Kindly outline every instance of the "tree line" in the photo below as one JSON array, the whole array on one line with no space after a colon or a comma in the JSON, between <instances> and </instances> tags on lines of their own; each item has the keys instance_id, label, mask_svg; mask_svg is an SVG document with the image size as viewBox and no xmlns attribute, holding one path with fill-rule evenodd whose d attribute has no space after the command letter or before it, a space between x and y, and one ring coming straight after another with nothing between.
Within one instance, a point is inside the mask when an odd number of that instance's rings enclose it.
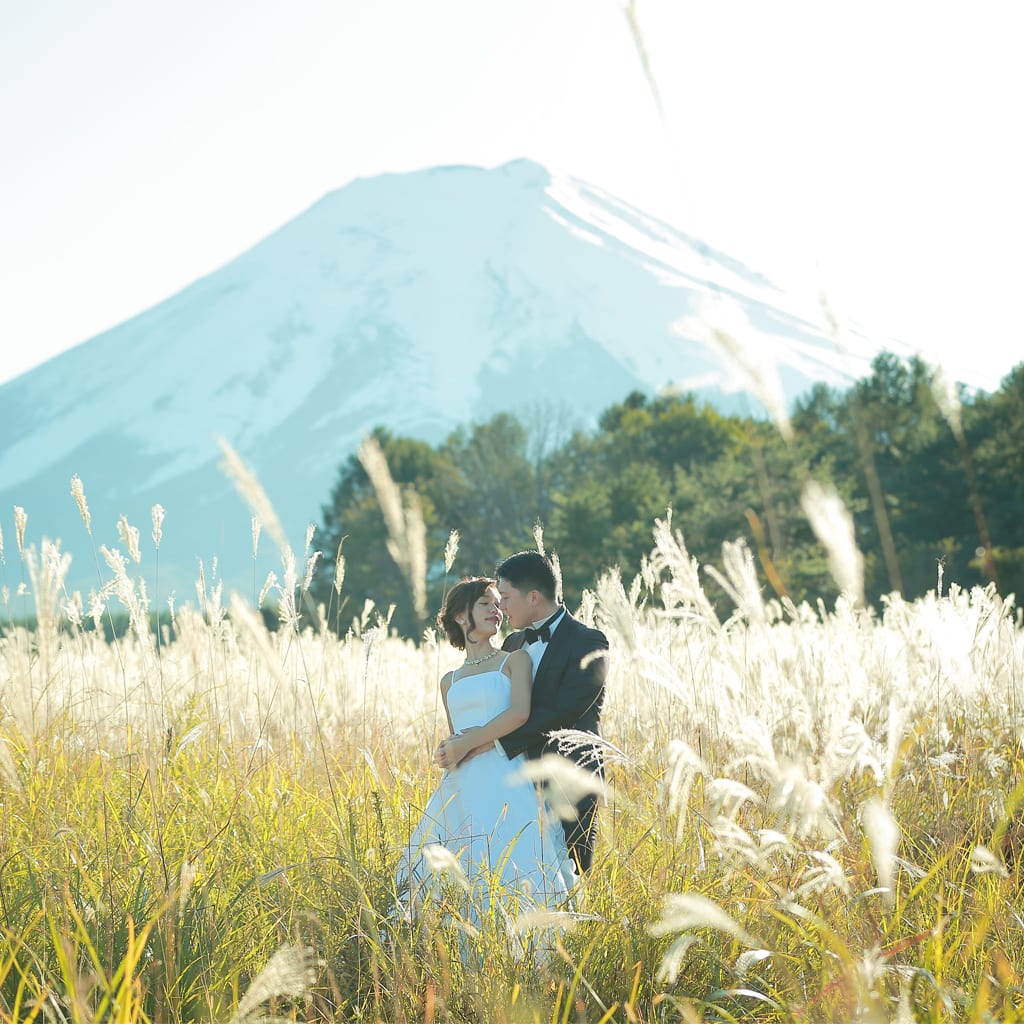
<instances>
[{"instance_id":1,"label":"tree line","mask_svg":"<svg viewBox=\"0 0 1024 1024\"><path fill-rule=\"evenodd\" d=\"M807 480L833 484L854 519L856 542L864 556L865 596L873 604L894 590L912 599L936 587L939 578L965 586L994 583L1003 594L1020 593L1024 579L1024 362L1012 370L995 393L947 390L937 372L921 360L882 353L873 361L870 374L843 390L819 384L795 403L791 413L792 437L786 440L772 422L754 416L726 415L690 394L647 395L636 392L604 411L594 428L560 432L550 418L528 424L508 413L458 429L437 445L394 434L381 427L373 432L400 493L415 504L425 530L426 607L434 611L446 585L463 574L490 574L502 556L535 543L534 524L542 523L545 548L559 554L566 600L572 606L605 568L617 565L628 579L650 550L652 523L671 509L673 523L700 564L718 564L723 543L742 537L755 554L765 594L801 600L837 596L825 550L813 533L800 501ZM323 513L318 545L323 551L310 591L335 628L345 629L371 599L382 612L394 605L393 626L407 635L416 635L429 618L415 607L407 577L395 562L377 490L355 453L344 462ZM446 571L444 550L452 529L461 536L454 564ZM340 550L345 574L339 594L336 561ZM713 599L722 599L709 577L706 588Z\"/></svg>"}]
</instances>

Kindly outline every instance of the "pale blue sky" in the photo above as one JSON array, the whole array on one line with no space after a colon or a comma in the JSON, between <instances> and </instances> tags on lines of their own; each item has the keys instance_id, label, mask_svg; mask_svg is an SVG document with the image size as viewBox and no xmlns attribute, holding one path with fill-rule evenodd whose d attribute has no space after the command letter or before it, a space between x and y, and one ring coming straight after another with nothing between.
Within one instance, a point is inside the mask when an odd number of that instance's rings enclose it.
<instances>
[{"instance_id":1,"label":"pale blue sky","mask_svg":"<svg viewBox=\"0 0 1024 1024\"><path fill-rule=\"evenodd\" d=\"M955 5L776 3L690 3L683 0L638 0L635 9L664 102L663 123L651 99L620 0L375 0L296 0L178 0L171 2L0 0L0 382L144 309L232 258L331 190L361 175L450 163L496 164L524 155L603 187L810 296L824 285L838 308L883 336L896 336L969 381L991 387L1024 353L1024 331L1016 297L1024 272L1024 161L1018 143L1024 67L1018 56L1021 17L1014 2Z\"/></svg>"}]
</instances>

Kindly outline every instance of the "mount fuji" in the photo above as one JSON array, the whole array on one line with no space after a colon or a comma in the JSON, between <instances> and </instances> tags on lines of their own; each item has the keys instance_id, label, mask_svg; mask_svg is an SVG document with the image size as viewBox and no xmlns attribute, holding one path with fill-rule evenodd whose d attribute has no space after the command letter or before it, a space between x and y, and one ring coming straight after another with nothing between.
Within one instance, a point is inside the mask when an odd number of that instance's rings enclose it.
<instances>
[{"instance_id":1,"label":"mount fuji","mask_svg":"<svg viewBox=\"0 0 1024 1024\"><path fill-rule=\"evenodd\" d=\"M216 556L224 583L247 591L278 560L265 541L258 566L253 564L250 512L221 470L217 436L225 437L256 472L298 552L308 523L318 522L342 462L376 424L435 443L458 425L530 406L557 408L583 426L635 388L649 393L670 386L695 393L720 407L749 412L756 401L730 391L729 371L706 343L672 328L709 295L726 295L737 303L776 362L787 400L817 381L848 384L853 370L820 325L794 311L786 295L758 273L596 188L522 159L494 169L449 167L356 180L324 198L241 256L158 305L0 387L0 510L20 506L28 512L27 543L59 538L73 557L68 585L85 591L98 585L84 525L68 488L73 474L83 480L96 542L119 546L115 525L122 514L147 538L152 505L167 509L159 560L161 588L189 594L201 558L209 571ZM154 565L151 547L142 564Z\"/></svg>"}]
</instances>

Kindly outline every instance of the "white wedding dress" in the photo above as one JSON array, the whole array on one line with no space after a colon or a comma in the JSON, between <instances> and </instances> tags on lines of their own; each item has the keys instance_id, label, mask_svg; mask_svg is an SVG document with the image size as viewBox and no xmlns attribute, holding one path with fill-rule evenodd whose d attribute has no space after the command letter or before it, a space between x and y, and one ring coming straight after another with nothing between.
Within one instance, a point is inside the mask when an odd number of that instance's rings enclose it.
<instances>
[{"instance_id":1,"label":"white wedding dress","mask_svg":"<svg viewBox=\"0 0 1024 1024\"><path fill-rule=\"evenodd\" d=\"M464 765L446 772L413 831L398 876L399 892L409 885L408 899L414 901L429 889L433 878L430 866L441 869L455 857L476 897L486 909L495 882L500 883L502 894L516 911L563 907L575 877L560 824L550 819L533 784L519 775L524 762L523 754L510 760L496 742L495 747L480 754ZM447 693L449 715L456 732L484 724L510 706L511 680L499 669L455 679Z\"/></svg>"}]
</instances>

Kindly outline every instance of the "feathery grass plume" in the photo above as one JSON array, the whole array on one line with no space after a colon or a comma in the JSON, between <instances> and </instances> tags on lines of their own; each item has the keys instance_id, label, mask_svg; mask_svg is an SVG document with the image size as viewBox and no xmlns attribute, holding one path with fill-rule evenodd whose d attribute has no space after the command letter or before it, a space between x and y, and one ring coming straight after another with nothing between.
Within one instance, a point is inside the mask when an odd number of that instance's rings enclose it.
<instances>
[{"instance_id":1,"label":"feathery grass plume","mask_svg":"<svg viewBox=\"0 0 1024 1024\"><path fill-rule=\"evenodd\" d=\"M404 505L402 494L392 478L384 453L375 438L366 438L359 447L357 455L375 490L388 532L387 548L393 560L403 574L410 589L414 613L420 621L426 618L426 530L419 496L413 488L406 490Z\"/></svg>"},{"instance_id":2,"label":"feathery grass plume","mask_svg":"<svg viewBox=\"0 0 1024 1024\"><path fill-rule=\"evenodd\" d=\"M343 586L346 568L346 560L342 553L342 548L345 538L343 537L339 543L335 559L335 570L333 583L336 594L340 596Z\"/></svg>"},{"instance_id":3,"label":"feathery grass plume","mask_svg":"<svg viewBox=\"0 0 1024 1024\"><path fill-rule=\"evenodd\" d=\"M297 572L294 554L290 548L283 553L284 571L283 581L279 588L280 599L278 612L280 622L297 632L299 628L299 611L296 604L295 595L297 583Z\"/></svg>"},{"instance_id":4,"label":"feathery grass plume","mask_svg":"<svg viewBox=\"0 0 1024 1024\"><path fill-rule=\"evenodd\" d=\"M256 476L230 443L224 437L216 437L224 456L219 466L232 481L240 495L246 502L253 514L268 531L283 555L285 551L291 551L283 528L270 500Z\"/></svg>"},{"instance_id":5,"label":"feathery grass plume","mask_svg":"<svg viewBox=\"0 0 1024 1024\"><path fill-rule=\"evenodd\" d=\"M746 950L738 957L733 967L737 980L741 982L745 980L748 974L753 967L774 955L771 951L764 949Z\"/></svg>"},{"instance_id":6,"label":"feathery grass plume","mask_svg":"<svg viewBox=\"0 0 1024 1024\"><path fill-rule=\"evenodd\" d=\"M805 484L801 497L801 504L815 534L826 550L830 571L840 590L861 606L864 602L864 559L856 544L853 519L834 487L809 479Z\"/></svg>"},{"instance_id":7,"label":"feathery grass plume","mask_svg":"<svg viewBox=\"0 0 1024 1024\"><path fill-rule=\"evenodd\" d=\"M638 17L636 0L629 0L624 12L629 26L635 48L643 69L645 78L660 118L664 123L665 115L663 103L653 70L648 51Z\"/></svg>"},{"instance_id":8,"label":"feathery grass plume","mask_svg":"<svg viewBox=\"0 0 1024 1024\"><path fill-rule=\"evenodd\" d=\"M24 546L25 532L27 524L27 514L23 508L19 506L14 506L14 516L17 546L20 556L24 557Z\"/></svg>"},{"instance_id":9,"label":"feathery grass plume","mask_svg":"<svg viewBox=\"0 0 1024 1024\"><path fill-rule=\"evenodd\" d=\"M71 624L77 627L81 627L84 615L84 606L80 591L75 591L70 599L65 602L63 610L65 616Z\"/></svg>"},{"instance_id":10,"label":"feathery grass plume","mask_svg":"<svg viewBox=\"0 0 1024 1024\"><path fill-rule=\"evenodd\" d=\"M696 929L709 929L723 932L750 948L758 948L764 945L740 925L714 901L704 895L696 893L668 893L664 899L660 918L647 927L649 932L654 938L678 932L686 932Z\"/></svg>"},{"instance_id":11,"label":"feathery grass plume","mask_svg":"<svg viewBox=\"0 0 1024 1024\"><path fill-rule=\"evenodd\" d=\"M542 523L539 518L535 523L533 529L533 535L537 551L543 556L545 555L544 538L543 540L544 528Z\"/></svg>"},{"instance_id":12,"label":"feathery grass plume","mask_svg":"<svg viewBox=\"0 0 1024 1024\"><path fill-rule=\"evenodd\" d=\"M555 584L555 599L557 603L562 603L564 598L563 585L563 580L559 557L554 551L549 559Z\"/></svg>"},{"instance_id":13,"label":"feathery grass plume","mask_svg":"<svg viewBox=\"0 0 1024 1024\"><path fill-rule=\"evenodd\" d=\"M861 822L869 844L870 855L880 886L884 891L883 897L887 908L891 910L895 905L895 876L896 856L901 836L901 832L889 809L881 800L871 799L863 805L861 813Z\"/></svg>"},{"instance_id":14,"label":"feathery grass plume","mask_svg":"<svg viewBox=\"0 0 1024 1024\"><path fill-rule=\"evenodd\" d=\"M89 615L92 619L94 628L97 633L100 633L102 628L102 618L106 608L103 598L103 594L94 591L90 591Z\"/></svg>"},{"instance_id":15,"label":"feathery grass plume","mask_svg":"<svg viewBox=\"0 0 1024 1024\"><path fill-rule=\"evenodd\" d=\"M451 529L445 548L444 557L445 573L450 573L454 564L458 551L460 539L460 535L458 529Z\"/></svg>"},{"instance_id":16,"label":"feathery grass plume","mask_svg":"<svg viewBox=\"0 0 1024 1024\"><path fill-rule=\"evenodd\" d=\"M302 587L302 592L306 593L310 588L317 563L323 552L318 550L311 552L307 559L305 572Z\"/></svg>"},{"instance_id":17,"label":"feathery grass plume","mask_svg":"<svg viewBox=\"0 0 1024 1024\"><path fill-rule=\"evenodd\" d=\"M258 555L258 551L259 539L261 531L261 520L255 515L251 517L251 532L253 557L254 562Z\"/></svg>"},{"instance_id":18,"label":"feathery grass plume","mask_svg":"<svg viewBox=\"0 0 1024 1024\"><path fill-rule=\"evenodd\" d=\"M666 774L661 784L662 791L668 816L676 819L676 841L681 842L684 837L690 796L697 777L705 773L707 769L701 757L683 740L673 740L669 743L666 755Z\"/></svg>"},{"instance_id":19,"label":"feathery grass plume","mask_svg":"<svg viewBox=\"0 0 1024 1024\"><path fill-rule=\"evenodd\" d=\"M545 797L552 812L564 821L574 821L577 817L576 804L585 796L593 794L603 798L608 792L608 787L597 775L578 766L566 758L556 754L544 754L541 758L526 761L516 773L518 777L544 786Z\"/></svg>"},{"instance_id":20,"label":"feathery grass plume","mask_svg":"<svg viewBox=\"0 0 1024 1024\"><path fill-rule=\"evenodd\" d=\"M581 920L592 921L601 921L600 916L584 914L578 912L553 910L545 908L538 908L525 911L517 915L512 922L512 927L515 932L520 935L532 930L568 930Z\"/></svg>"},{"instance_id":21,"label":"feathery grass plume","mask_svg":"<svg viewBox=\"0 0 1024 1024\"><path fill-rule=\"evenodd\" d=\"M748 786L737 780L724 777L714 778L708 785L706 795L710 810L734 822L744 803L749 802L757 807L763 803L762 798Z\"/></svg>"},{"instance_id":22,"label":"feathery grass plume","mask_svg":"<svg viewBox=\"0 0 1024 1024\"><path fill-rule=\"evenodd\" d=\"M962 407L958 386L956 382L946 371L943 367L939 366L929 375L929 385L935 402L958 442L965 440L962 419Z\"/></svg>"},{"instance_id":23,"label":"feathery grass plume","mask_svg":"<svg viewBox=\"0 0 1024 1024\"><path fill-rule=\"evenodd\" d=\"M1009 872L1000 859L987 847L979 845L975 847L971 854L970 863L971 871L975 874L993 873L1002 878L1009 878Z\"/></svg>"},{"instance_id":24,"label":"feathery grass plume","mask_svg":"<svg viewBox=\"0 0 1024 1024\"><path fill-rule=\"evenodd\" d=\"M686 316L673 325L674 332L684 337L694 339L717 351L726 358L726 368L733 370L733 376L722 385L728 390L746 390L755 394L771 417L780 433L787 442L794 438L776 365L769 353L768 335L757 334L740 305L723 295L705 295L699 302L696 313Z\"/></svg>"},{"instance_id":25,"label":"feathery grass plume","mask_svg":"<svg viewBox=\"0 0 1024 1024\"><path fill-rule=\"evenodd\" d=\"M125 515L122 515L117 522L117 530L120 538L127 548L131 559L138 565L141 560L141 555L139 543L140 535L139 529L130 525Z\"/></svg>"},{"instance_id":26,"label":"feathery grass plume","mask_svg":"<svg viewBox=\"0 0 1024 1024\"><path fill-rule=\"evenodd\" d=\"M250 1019L255 1011L266 1001L274 997L304 998L315 983L315 971L318 961L314 951L307 947L299 945L286 945L277 950L265 966L257 975L240 1001L233 1019L234 1024L239 1024Z\"/></svg>"},{"instance_id":27,"label":"feathery grass plume","mask_svg":"<svg viewBox=\"0 0 1024 1024\"><path fill-rule=\"evenodd\" d=\"M441 844L427 844L422 851L423 860L428 870L437 875L449 873L464 887L468 887L470 883L462 864L456 854Z\"/></svg>"},{"instance_id":28,"label":"feathery grass plume","mask_svg":"<svg viewBox=\"0 0 1024 1024\"><path fill-rule=\"evenodd\" d=\"M71 493L76 503L88 534L91 534L91 515L87 504L83 482L76 473L71 479Z\"/></svg>"},{"instance_id":29,"label":"feathery grass plume","mask_svg":"<svg viewBox=\"0 0 1024 1024\"><path fill-rule=\"evenodd\" d=\"M162 505L158 503L153 505L151 510L152 528L152 538L156 549L159 549L162 541L162 529L165 516L165 511Z\"/></svg>"},{"instance_id":30,"label":"feathery grass plume","mask_svg":"<svg viewBox=\"0 0 1024 1024\"><path fill-rule=\"evenodd\" d=\"M704 571L720 585L736 606L738 611L748 622L761 624L767 620L753 555L742 538L734 542L724 541L722 548L724 575L713 566L709 564L704 565Z\"/></svg>"},{"instance_id":31,"label":"feathery grass plume","mask_svg":"<svg viewBox=\"0 0 1024 1024\"><path fill-rule=\"evenodd\" d=\"M786 898L784 902L800 904L801 899L809 895L819 896L831 888L848 897L851 893L850 882L841 864L827 851L812 850L807 854L813 865L799 876L800 883Z\"/></svg>"},{"instance_id":32,"label":"feathery grass plume","mask_svg":"<svg viewBox=\"0 0 1024 1024\"><path fill-rule=\"evenodd\" d=\"M653 533L655 547L650 556L650 570L653 576L659 580L662 598L667 614L677 617L695 612L698 618L718 632L722 626L699 581L699 562L688 554L681 531L672 530L672 516L670 508L664 520L656 518ZM664 580L665 571L670 575Z\"/></svg>"},{"instance_id":33,"label":"feathery grass plume","mask_svg":"<svg viewBox=\"0 0 1024 1024\"><path fill-rule=\"evenodd\" d=\"M692 946L700 941L700 936L690 933L683 933L673 940L663 956L655 976L656 984L675 984L679 977L686 954ZM695 1016L691 1019L696 1023L700 1019Z\"/></svg>"},{"instance_id":34,"label":"feathery grass plume","mask_svg":"<svg viewBox=\"0 0 1024 1024\"><path fill-rule=\"evenodd\" d=\"M597 583L595 613L599 627L607 633L612 633L616 641L615 646L626 651L633 652L637 650L638 644L636 629L638 621L637 610L631 597L625 591L618 568L613 568L602 573ZM639 593L631 591L634 599L638 599Z\"/></svg>"}]
</instances>

